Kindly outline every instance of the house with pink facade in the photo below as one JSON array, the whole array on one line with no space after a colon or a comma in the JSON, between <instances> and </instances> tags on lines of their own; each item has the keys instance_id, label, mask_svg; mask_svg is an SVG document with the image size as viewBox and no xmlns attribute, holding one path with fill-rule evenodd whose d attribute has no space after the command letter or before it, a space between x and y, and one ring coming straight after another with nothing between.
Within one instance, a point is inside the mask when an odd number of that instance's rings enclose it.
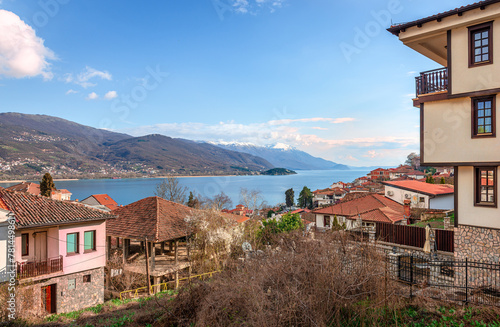
<instances>
[{"instance_id":1,"label":"house with pink facade","mask_svg":"<svg viewBox=\"0 0 500 327\"><path fill-rule=\"evenodd\" d=\"M23 314L45 314L69 312L98 304L104 302L104 268L106 264L106 221L114 216L101 210L90 208L84 205L69 203L23 192L15 192L0 188L0 211L15 217L15 257L18 283L18 311Z\"/></svg>"}]
</instances>

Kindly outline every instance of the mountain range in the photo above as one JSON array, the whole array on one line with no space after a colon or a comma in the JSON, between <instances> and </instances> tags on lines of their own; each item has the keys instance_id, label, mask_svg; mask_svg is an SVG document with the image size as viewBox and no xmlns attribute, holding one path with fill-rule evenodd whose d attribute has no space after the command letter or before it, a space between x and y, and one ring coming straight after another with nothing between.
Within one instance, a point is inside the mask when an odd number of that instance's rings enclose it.
<instances>
[{"instance_id":1,"label":"mountain range","mask_svg":"<svg viewBox=\"0 0 500 327\"><path fill-rule=\"evenodd\" d=\"M25 177L48 171L55 173L57 177L100 177L123 176L128 174L143 175L156 175L175 174L184 175L256 173L276 167L298 170L303 169L350 169L346 166L312 156L304 152L283 144L261 147L248 144L215 144L204 142L198 142L155 134L138 137L82 125L60 118L44 115L33 115L17 113L0 113L0 178Z\"/></svg>"},{"instance_id":2,"label":"mountain range","mask_svg":"<svg viewBox=\"0 0 500 327\"><path fill-rule=\"evenodd\" d=\"M305 152L288 145L280 143L274 145L264 146L258 146L248 143L241 143L236 142L232 143L212 143L225 149L239 152L248 153L265 159L275 166L293 170L350 170L348 166L330 161L321 158L315 157Z\"/></svg>"}]
</instances>

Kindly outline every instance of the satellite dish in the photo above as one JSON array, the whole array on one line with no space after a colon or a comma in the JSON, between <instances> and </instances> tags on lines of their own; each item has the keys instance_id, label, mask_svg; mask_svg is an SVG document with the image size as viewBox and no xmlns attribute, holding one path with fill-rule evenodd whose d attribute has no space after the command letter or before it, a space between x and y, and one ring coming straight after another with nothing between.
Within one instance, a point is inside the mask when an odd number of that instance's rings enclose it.
<instances>
[{"instance_id":1,"label":"satellite dish","mask_svg":"<svg viewBox=\"0 0 500 327\"><path fill-rule=\"evenodd\" d=\"M242 244L242 248L244 252L250 252L252 251L252 247L250 243L249 242L245 242Z\"/></svg>"}]
</instances>

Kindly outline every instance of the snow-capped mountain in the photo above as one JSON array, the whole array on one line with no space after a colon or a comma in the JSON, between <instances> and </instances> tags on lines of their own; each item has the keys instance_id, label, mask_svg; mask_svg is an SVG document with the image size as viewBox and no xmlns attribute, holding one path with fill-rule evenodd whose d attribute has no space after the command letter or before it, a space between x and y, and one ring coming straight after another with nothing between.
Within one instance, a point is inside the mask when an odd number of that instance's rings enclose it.
<instances>
[{"instance_id":1,"label":"snow-capped mountain","mask_svg":"<svg viewBox=\"0 0 500 327\"><path fill-rule=\"evenodd\" d=\"M282 143L265 146L257 146L250 143L236 142L210 142L210 143L229 150L251 154L265 159L275 166L294 170L349 170L348 166L313 156L303 151L297 149L292 146Z\"/></svg>"}]
</instances>

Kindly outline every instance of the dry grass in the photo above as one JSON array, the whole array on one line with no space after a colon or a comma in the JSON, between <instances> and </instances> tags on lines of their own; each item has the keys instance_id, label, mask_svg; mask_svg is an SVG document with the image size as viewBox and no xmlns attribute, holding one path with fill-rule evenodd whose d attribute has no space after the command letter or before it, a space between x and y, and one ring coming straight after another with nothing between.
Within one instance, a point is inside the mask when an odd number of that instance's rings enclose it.
<instances>
[{"instance_id":1,"label":"dry grass","mask_svg":"<svg viewBox=\"0 0 500 327\"><path fill-rule=\"evenodd\" d=\"M371 247L361 243L348 242L341 233L327 233L322 239L312 240L297 233L284 236L278 241L279 246L269 249L259 256L244 262L234 261L227 267L226 271L209 283L197 283L181 291L167 314L163 317L165 325L189 326L326 326L370 315L373 319L374 308L379 308L390 302L393 307L398 302L394 292L390 292L392 282L385 279L385 266L382 259Z\"/></svg>"}]
</instances>

